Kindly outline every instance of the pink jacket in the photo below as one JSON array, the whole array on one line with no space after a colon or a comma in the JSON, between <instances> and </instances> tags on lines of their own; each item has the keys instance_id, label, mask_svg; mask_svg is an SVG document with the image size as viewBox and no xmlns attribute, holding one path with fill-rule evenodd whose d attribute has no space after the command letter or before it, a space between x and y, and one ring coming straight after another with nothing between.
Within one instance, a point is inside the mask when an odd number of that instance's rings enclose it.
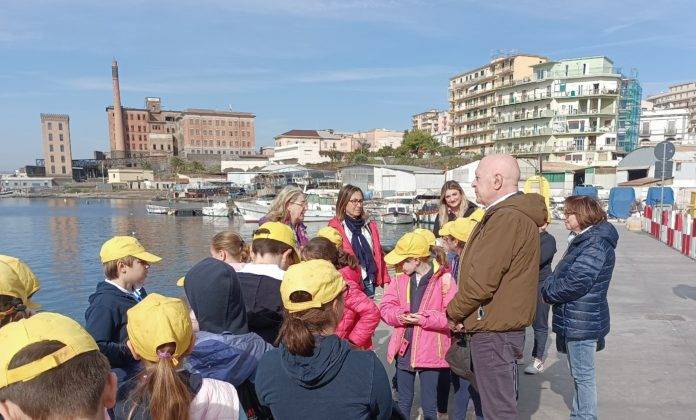
<instances>
[{"instance_id":1,"label":"pink jacket","mask_svg":"<svg viewBox=\"0 0 696 420\"><path fill-rule=\"evenodd\" d=\"M421 323L414 326L413 337L411 344L411 359L410 363L413 368L448 368L449 364L445 360L445 355L450 346L451 338L445 311L449 302L458 291L448 269L440 268L430 279L417 314L421 315ZM400 348L405 332L405 325L399 321L398 316L411 312L408 301L409 276L402 273L394 279L386 288L380 307L382 319L395 329L389 341L387 352L387 359L390 364L395 358ZM443 287L443 279L450 285Z\"/></svg>"},{"instance_id":2,"label":"pink jacket","mask_svg":"<svg viewBox=\"0 0 696 420\"><path fill-rule=\"evenodd\" d=\"M335 334L341 338L349 341L356 346L364 350L368 350L372 349L372 337L380 321L380 312L373 300L366 296L359 271L349 267L345 267L339 270L348 286L348 289L344 296L344 309L343 316L336 329Z\"/></svg>"},{"instance_id":3,"label":"pink jacket","mask_svg":"<svg viewBox=\"0 0 696 420\"><path fill-rule=\"evenodd\" d=\"M382 287L388 283L391 279L388 273L387 267L384 261L384 253L382 249L381 242L378 229L375 221L373 220L368 222L372 244L373 257L377 266L377 277L374 285ZM335 217L328 222L328 226L332 227L339 231L339 232L343 238L343 249L349 254L355 256L355 253L344 229L343 222L336 217Z\"/></svg>"}]
</instances>

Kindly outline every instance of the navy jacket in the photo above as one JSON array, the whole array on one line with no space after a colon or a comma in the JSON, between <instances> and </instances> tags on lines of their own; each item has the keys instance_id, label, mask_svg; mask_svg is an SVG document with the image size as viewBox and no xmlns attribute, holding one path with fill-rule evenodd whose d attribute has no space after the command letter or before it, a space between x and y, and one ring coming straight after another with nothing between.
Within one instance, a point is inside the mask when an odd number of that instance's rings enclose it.
<instances>
[{"instance_id":1,"label":"navy jacket","mask_svg":"<svg viewBox=\"0 0 696 420\"><path fill-rule=\"evenodd\" d=\"M247 316L249 331L257 334L270 344L274 344L279 332L284 317L281 297L280 292L280 280L266 275L246 272L241 272L237 274L241 288Z\"/></svg>"},{"instance_id":2,"label":"navy jacket","mask_svg":"<svg viewBox=\"0 0 696 420\"><path fill-rule=\"evenodd\" d=\"M567 340L581 340L598 339L601 343L610 330L610 319L607 293L615 263L615 250L618 240L618 232L609 222L601 222L573 239L569 245L566 253L542 288L542 296L546 302L553 304L553 332Z\"/></svg>"},{"instance_id":3,"label":"navy jacket","mask_svg":"<svg viewBox=\"0 0 696 420\"><path fill-rule=\"evenodd\" d=\"M129 371L133 368L137 371L138 364L125 344L128 337L127 328L127 310L136 305L137 301L133 295L122 292L119 288L104 281L97 284L96 291L89 298L89 306L85 312L86 328L98 344L99 349L108 359L112 368L121 368ZM140 289L143 299L146 295L145 289Z\"/></svg>"},{"instance_id":4,"label":"navy jacket","mask_svg":"<svg viewBox=\"0 0 696 420\"><path fill-rule=\"evenodd\" d=\"M256 379L256 392L261 404L270 408L276 420L294 419L311 420L350 420L389 419L392 411L392 401L390 384L384 367L374 352L351 349L347 341L341 340L335 335L316 338L316 345L313 354L307 357L290 354L283 345L266 353L259 364Z\"/></svg>"},{"instance_id":5,"label":"navy jacket","mask_svg":"<svg viewBox=\"0 0 696 420\"><path fill-rule=\"evenodd\" d=\"M548 232L545 231L540 234L540 261L539 276L540 288L547 277L552 274L552 269L551 267L554 256L557 250L555 238Z\"/></svg>"}]
</instances>

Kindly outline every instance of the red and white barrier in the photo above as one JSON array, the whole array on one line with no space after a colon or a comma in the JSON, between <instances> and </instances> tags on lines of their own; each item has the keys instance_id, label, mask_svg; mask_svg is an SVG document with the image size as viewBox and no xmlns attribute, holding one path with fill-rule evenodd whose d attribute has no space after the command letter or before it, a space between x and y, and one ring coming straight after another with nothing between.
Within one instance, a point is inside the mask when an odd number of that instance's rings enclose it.
<instances>
[{"instance_id":1,"label":"red and white barrier","mask_svg":"<svg viewBox=\"0 0 696 420\"><path fill-rule=\"evenodd\" d=\"M641 226L643 231L648 233L656 239L687 256L696 259L696 218L692 217L690 214L675 210L662 210L648 206L644 210Z\"/></svg>"}]
</instances>

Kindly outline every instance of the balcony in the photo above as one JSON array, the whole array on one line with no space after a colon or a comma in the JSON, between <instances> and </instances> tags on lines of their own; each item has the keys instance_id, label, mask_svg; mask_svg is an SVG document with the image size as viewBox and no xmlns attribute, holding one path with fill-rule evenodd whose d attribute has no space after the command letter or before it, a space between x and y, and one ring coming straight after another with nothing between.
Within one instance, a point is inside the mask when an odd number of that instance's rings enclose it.
<instances>
[{"instance_id":1,"label":"balcony","mask_svg":"<svg viewBox=\"0 0 696 420\"><path fill-rule=\"evenodd\" d=\"M586 127L575 129L568 129L564 131L557 131L553 133L556 136L563 136L581 134L593 135L598 135L610 133L616 133L616 127L612 126L607 126L603 127Z\"/></svg>"},{"instance_id":2,"label":"balcony","mask_svg":"<svg viewBox=\"0 0 696 420\"><path fill-rule=\"evenodd\" d=\"M494 148L495 153L501 153L515 155L533 155L559 153L585 152L604 151L616 151L616 145L597 146L593 145L586 146L573 144L552 146L538 144L536 145L524 145L502 146L498 146Z\"/></svg>"},{"instance_id":3,"label":"balcony","mask_svg":"<svg viewBox=\"0 0 696 420\"><path fill-rule=\"evenodd\" d=\"M494 134L493 139L496 141L511 139L527 138L543 136L549 136L553 134L553 130L549 127L542 127L542 128L522 130L513 132L501 132Z\"/></svg>"},{"instance_id":4,"label":"balcony","mask_svg":"<svg viewBox=\"0 0 696 420\"><path fill-rule=\"evenodd\" d=\"M469 105L465 105L462 110L471 110L480 108L485 107L491 107L495 104L493 100L488 100L490 101L485 101L479 102L478 100L475 104Z\"/></svg>"},{"instance_id":5,"label":"balcony","mask_svg":"<svg viewBox=\"0 0 696 420\"><path fill-rule=\"evenodd\" d=\"M598 96L618 96L618 90L614 89L581 89L583 90L575 91L553 92L552 95L553 98L567 99L570 98L593 97Z\"/></svg>"},{"instance_id":6,"label":"balcony","mask_svg":"<svg viewBox=\"0 0 696 420\"><path fill-rule=\"evenodd\" d=\"M508 123L531 120L536 119L551 118L557 115L557 111L544 109L543 110L529 111L525 113L505 114L500 114L493 118L492 122L496 124Z\"/></svg>"},{"instance_id":7,"label":"balcony","mask_svg":"<svg viewBox=\"0 0 696 420\"><path fill-rule=\"evenodd\" d=\"M536 101L545 100L549 100L553 98L546 93L538 93L536 94L526 94L519 97L514 97L510 98L503 97L499 98L496 102L496 106L500 107Z\"/></svg>"}]
</instances>

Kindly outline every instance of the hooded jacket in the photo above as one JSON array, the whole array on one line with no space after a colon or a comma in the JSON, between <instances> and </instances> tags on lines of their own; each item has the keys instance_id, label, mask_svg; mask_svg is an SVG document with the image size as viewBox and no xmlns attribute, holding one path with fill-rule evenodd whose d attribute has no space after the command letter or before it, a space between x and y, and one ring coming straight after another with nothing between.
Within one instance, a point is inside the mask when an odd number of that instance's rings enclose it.
<instances>
[{"instance_id":1,"label":"hooded jacket","mask_svg":"<svg viewBox=\"0 0 696 420\"><path fill-rule=\"evenodd\" d=\"M343 315L336 329L335 334L339 337L347 340L356 346L366 350L372 349L372 337L380 321L380 315L379 310L372 299L369 298L363 291L364 286L360 277L360 272L349 267L344 267L339 270L348 286L344 296L344 308Z\"/></svg>"},{"instance_id":2,"label":"hooded jacket","mask_svg":"<svg viewBox=\"0 0 696 420\"><path fill-rule=\"evenodd\" d=\"M390 419L392 407L391 389L385 369L374 352L351 349L347 342L332 334L331 336L316 336L314 353L308 357L291 354L283 345L265 354L259 365L256 380L256 390L260 403L270 408L276 420L292 419L313 420L337 420Z\"/></svg>"},{"instance_id":3,"label":"hooded jacket","mask_svg":"<svg viewBox=\"0 0 696 420\"><path fill-rule=\"evenodd\" d=\"M598 224L574 238L569 245L563 258L558 264L552 275L547 278L541 292L545 301L553 305L553 331L566 339L580 340L595 339L600 340L607 335L610 329L610 318L607 294L615 263L615 250L618 240L618 234L614 226L605 221Z\"/></svg>"},{"instance_id":4,"label":"hooded jacket","mask_svg":"<svg viewBox=\"0 0 696 420\"><path fill-rule=\"evenodd\" d=\"M139 364L133 357L126 344L128 336L127 329L127 311L138 303L133 295L124 292L112 284L103 281L97 284L96 290L89 298L89 305L85 312L86 328L98 344L99 349L108 359L112 368L124 368L130 375L130 370L136 371ZM145 298L146 294L144 289L140 289L141 296ZM125 379L120 375L120 379Z\"/></svg>"},{"instance_id":5,"label":"hooded jacket","mask_svg":"<svg viewBox=\"0 0 696 420\"><path fill-rule=\"evenodd\" d=\"M250 331L255 332L270 344L274 344L280 329L284 315L280 291L280 285L284 272L278 266L271 264L263 264L249 263L237 274L242 292Z\"/></svg>"},{"instance_id":6,"label":"hooded jacket","mask_svg":"<svg viewBox=\"0 0 696 420\"><path fill-rule=\"evenodd\" d=\"M454 287L444 288L443 282L453 283L448 269L440 268L431 277L422 298L417 313L422 316L420 324L413 326L412 338L408 344L411 357L409 364L412 369L435 368L449 368L445 356L451 344L451 337L445 312L447 305L455 295L456 291ZM412 312L409 299L410 279L409 275L402 273L393 280L387 287L380 305L380 310L383 320L395 329L388 344L387 355L387 362L392 363L399 351L406 333L407 326L398 319L400 315Z\"/></svg>"},{"instance_id":7,"label":"hooded jacket","mask_svg":"<svg viewBox=\"0 0 696 420\"><path fill-rule=\"evenodd\" d=\"M500 332L521 330L531 324L535 315L538 291L540 252L539 228L547 220L547 212L543 197L537 194L527 194L517 193L486 210L482 220L475 227L460 260L459 271L458 292L447 308L447 315L456 322L463 322L467 332Z\"/></svg>"},{"instance_id":8,"label":"hooded jacket","mask_svg":"<svg viewBox=\"0 0 696 420\"><path fill-rule=\"evenodd\" d=\"M374 285L382 287L390 281L390 278L384 258L384 254L376 222L371 220L364 225L369 229L372 243L371 246L375 263L377 267L377 274ZM343 222L336 217L335 217L328 222L328 226L332 227L340 233L343 239L343 250L349 254L355 256L355 253L349 240L344 227Z\"/></svg>"},{"instance_id":9,"label":"hooded jacket","mask_svg":"<svg viewBox=\"0 0 696 420\"><path fill-rule=\"evenodd\" d=\"M189 372L199 374L203 377L221 380L230 383L236 387L248 379L253 380L258 362L264 353L272 347L256 334L248 332L246 313L240 285L235 270L224 262L211 258L206 258L197 264L186 274L185 289L186 295L199 326L192 352L185 360L184 366Z\"/></svg>"}]
</instances>

